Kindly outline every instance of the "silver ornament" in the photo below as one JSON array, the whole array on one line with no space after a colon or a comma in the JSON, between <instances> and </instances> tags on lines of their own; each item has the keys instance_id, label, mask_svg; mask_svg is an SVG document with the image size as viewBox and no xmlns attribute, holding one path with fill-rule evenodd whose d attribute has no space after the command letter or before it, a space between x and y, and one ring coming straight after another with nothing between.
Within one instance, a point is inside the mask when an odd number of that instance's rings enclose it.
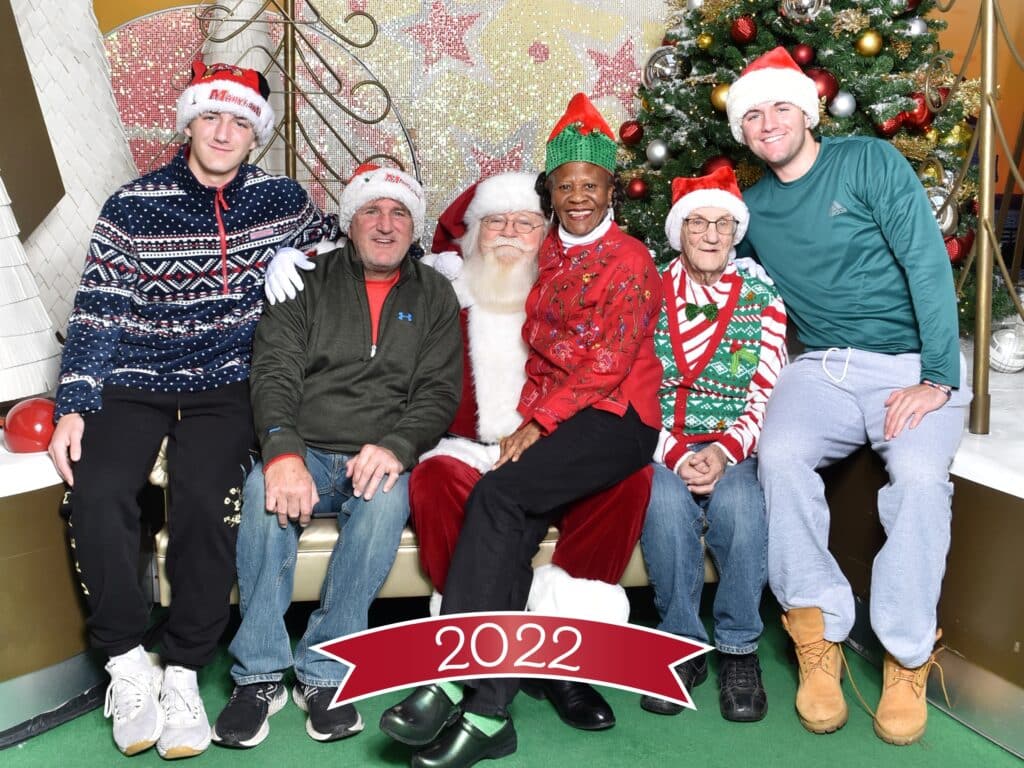
<instances>
[{"instance_id":1,"label":"silver ornament","mask_svg":"<svg viewBox=\"0 0 1024 768\"><path fill-rule=\"evenodd\" d=\"M649 88L656 83L669 81L675 77L687 75L684 59L677 54L674 46L663 46L656 49L649 58L642 72L642 82L645 87Z\"/></svg>"},{"instance_id":2,"label":"silver ornament","mask_svg":"<svg viewBox=\"0 0 1024 768\"><path fill-rule=\"evenodd\" d=\"M849 117L854 114L857 107L855 97L849 92L845 90L839 90L836 95L828 106L828 110L833 116L841 118Z\"/></svg>"},{"instance_id":3,"label":"silver ornament","mask_svg":"<svg viewBox=\"0 0 1024 768\"><path fill-rule=\"evenodd\" d=\"M798 24L806 24L813 21L825 10L830 10L829 0L782 0L779 7L780 14L793 23Z\"/></svg>"},{"instance_id":4,"label":"silver ornament","mask_svg":"<svg viewBox=\"0 0 1024 768\"><path fill-rule=\"evenodd\" d=\"M907 34L910 36L916 36L923 35L928 33L928 24L921 18L917 17L907 21Z\"/></svg>"},{"instance_id":5,"label":"silver ornament","mask_svg":"<svg viewBox=\"0 0 1024 768\"><path fill-rule=\"evenodd\" d=\"M659 139L654 139L647 144L646 151L646 156L650 167L656 169L662 167L668 159L668 148L666 143Z\"/></svg>"},{"instance_id":6,"label":"silver ornament","mask_svg":"<svg viewBox=\"0 0 1024 768\"><path fill-rule=\"evenodd\" d=\"M703 4L705 0L687 0L687 10L695 10L700 8Z\"/></svg>"},{"instance_id":7,"label":"silver ornament","mask_svg":"<svg viewBox=\"0 0 1024 768\"><path fill-rule=\"evenodd\" d=\"M943 237L954 235L957 231L959 220L956 202L952 201L947 206L948 193L946 189L941 187L936 187L928 191L928 198Z\"/></svg>"}]
</instances>

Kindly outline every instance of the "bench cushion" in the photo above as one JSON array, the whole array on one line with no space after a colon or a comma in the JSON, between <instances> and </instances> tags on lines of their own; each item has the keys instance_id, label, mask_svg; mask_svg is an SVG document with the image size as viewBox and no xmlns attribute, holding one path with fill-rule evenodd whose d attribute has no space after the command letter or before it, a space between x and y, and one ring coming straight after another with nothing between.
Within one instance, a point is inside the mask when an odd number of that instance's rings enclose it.
<instances>
[{"instance_id":1,"label":"bench cushion","mask_svg":"<svg viewBox=\"0 0 1024 768\"><path fill-rule=\"evenodd\" d=\"M292 601L318 601L329 558L337 537L337 527L335 518L314 518L299 539L298 559ZM420 568L416 538L413 530L406 528L402 536L394 564L379 593L378 597L405 597L430 596L433 587ZM166 552L168 537L166 527L157 534L155 552L159 589L159 603L165 606L170 604L171 592L166 573ZM622 586L644 586L649 583L639 544L637 545L621 581ZM533 562L535 567L550 562L559 531L553 526L543 541ZM710 559L705 556L705 582L717 582L717 575ZM231 602L238 603L237 585L232 592Z\"/></svg>"}]
</instances>

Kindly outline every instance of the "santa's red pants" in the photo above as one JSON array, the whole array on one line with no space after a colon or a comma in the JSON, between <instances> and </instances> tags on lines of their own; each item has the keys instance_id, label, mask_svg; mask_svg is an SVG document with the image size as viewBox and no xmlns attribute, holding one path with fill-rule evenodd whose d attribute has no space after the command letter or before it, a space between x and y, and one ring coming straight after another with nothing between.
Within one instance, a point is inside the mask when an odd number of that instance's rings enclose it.
<instances>
[{"instance_id":1,"label":"santa's red pants","mask_svg":"<svg viewBox=\"0 0 1024 768\"><path fill-rule=\"evenodd\" d=\"M561 532L551 561L575 578L593 579L615 584L620 580L640 535L650 495L652 468L647 465L613 487L571 503L558 525ZM417 465L412 472L409 484L409 496L413 526L416 530L422 567L436 590L443 593L449 565L463 521L465 503L471 491L482 475L476 469L453 457L435 456Z\"/></svg>"}]
</instances>

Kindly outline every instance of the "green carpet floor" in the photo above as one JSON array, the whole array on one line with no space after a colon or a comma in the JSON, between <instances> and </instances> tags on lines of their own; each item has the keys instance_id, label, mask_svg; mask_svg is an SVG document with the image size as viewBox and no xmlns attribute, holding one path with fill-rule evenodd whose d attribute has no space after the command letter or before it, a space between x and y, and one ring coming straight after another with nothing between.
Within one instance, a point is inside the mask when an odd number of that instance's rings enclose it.
<instances>
[{"instance_id":1,"label":"green carpet floor","mask_svg":"<svg viewBox=\"0 0 1024 768\"><path fill-rule=\"evenodd\" d=\"M640 709L637 695L613 689L602 689L617 714L617 727L601 733L581 733L562 724L549 703L518 696L511 708L519 736L519 752L500 761L481 763L509 768L561 768L568 765L601 768L605 766L799 768L814 766L871 768L1020 767L1023 762L931 707L927 734L919 744L900 748L886 745L874 736L869 715L857 704L848 680L844 685L850 709L849 723L837 733L826 736L811 735L801 727L792 708L797 674L773 603L767 599L763 612L766 628L761 644L761 658L769 703L767 718L755 724L727 723L719 714L714 674L693 693L697 709L674 717L655 716ZM364 732L345 741L322 744L312 741L304 732L304 715L291 702L271 720L271 735L258 748L239 751L212 746L204 755L186 762L190 765L223 768L407 765L410 751L381 734L376 726L382 711L403 696L394 693L362 701L357 705L366 725ZM117 752L101 710L97 710L0 753L0 767L13 768L64 766L79 768L124 765L140 768L165 764L154 750L127 759ZM214 663L200 674L201 689L210 718L214 720L230 694L229 657L224 644ZM371 624L425 615L426 600L388 600L375 603ZM878 703L880 674L868 662L848 651L854 679L872 708ZM648 590L630 590L636 619L648 624L652 614ZM289 615L290 628L296 633L305 622L304 608L296 606Z\"/></svg>"}]
</instances>

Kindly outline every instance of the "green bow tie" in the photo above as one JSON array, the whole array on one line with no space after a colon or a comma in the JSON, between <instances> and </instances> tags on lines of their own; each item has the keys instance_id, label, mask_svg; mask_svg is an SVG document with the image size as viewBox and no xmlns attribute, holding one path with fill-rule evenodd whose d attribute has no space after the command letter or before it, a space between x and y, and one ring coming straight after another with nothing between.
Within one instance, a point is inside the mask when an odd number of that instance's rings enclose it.
<instances>
[{"instance_id":1,"label":"green bow tie","mask_svg":"<svg viewBox=\"0 0 1024 768\"><path fill-rule=\"evenodd\" d=\"M708 321L713 321L717 318L719 310L717 304L711 303L701 305L686 303L685 308L685 316L688 321L692 320L702 313Z\"/></svg>"}]
</instances>

